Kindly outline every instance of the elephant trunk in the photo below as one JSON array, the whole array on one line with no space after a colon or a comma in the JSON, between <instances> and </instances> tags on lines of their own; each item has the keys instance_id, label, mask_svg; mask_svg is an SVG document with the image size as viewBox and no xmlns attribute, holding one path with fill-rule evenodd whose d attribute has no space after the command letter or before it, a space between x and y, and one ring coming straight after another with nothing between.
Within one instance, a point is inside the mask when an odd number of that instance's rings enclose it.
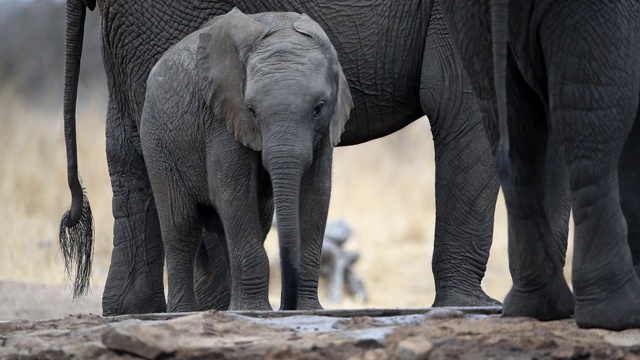
<instances>
[{"instance_id":1,"label":"elephant trunk","mask_svg":"<svg viewBox=\"0 0 640 360\"><path fill-rule=\"evenodd\" d=\"M88 290L93 251L94 238L93 220L88 199L80 182L78 173L75 113L84 27L87 5L92 9L95 5L95 1L68 0L66 9L67 17L65 54L64 97L63 103L65 138L67 157L67 178L72 197L70 209L63 216L60 222L60 244L68 276L72 278L72 267L76 265L73 294L74 298L82 297Z\"/></svg>"},{"instance_id":2,"label":"elephant trunk","mask_svg":"<svg viewBox=\"0 0 640 360\"><path fill-rule=\"evenodd\" d=\"M281 267L282 290L280 310L293 310L297 309L301 250L300 202L301 180L305 170L311 162L305 160L311 152L288 146L281 146L276 149L268 147L263 153L263 161L271 176L274 196L278 232Z\"/></svg>"}]
</instances>

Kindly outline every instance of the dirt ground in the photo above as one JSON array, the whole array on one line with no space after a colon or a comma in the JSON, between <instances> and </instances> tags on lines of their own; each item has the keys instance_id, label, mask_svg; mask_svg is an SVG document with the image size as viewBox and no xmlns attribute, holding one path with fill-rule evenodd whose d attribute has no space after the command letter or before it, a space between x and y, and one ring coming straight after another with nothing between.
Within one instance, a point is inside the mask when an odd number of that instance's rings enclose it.
<instances>
[{"instance_id":1,"label":"dirt ground","mask_svg":"<svg viewBox=\"0 0 640 360\"><path fill-rule=\"evenodd\" d=\"M542 322L524 318L501 318L494 309L388 309L332 310L315 313L241 313L202 312L182 316L166 315L104 318L100 316L100 292L98 288L84 301L74 304L63 286L58 286L2 281L0 285L0 359L120 358L237 359L255 358L278 359L450 359L501 359L505 358L526 359L640 359L640 329L615 332L596 329L578 329L573 320Z\"/></svg>"}]
</instances>

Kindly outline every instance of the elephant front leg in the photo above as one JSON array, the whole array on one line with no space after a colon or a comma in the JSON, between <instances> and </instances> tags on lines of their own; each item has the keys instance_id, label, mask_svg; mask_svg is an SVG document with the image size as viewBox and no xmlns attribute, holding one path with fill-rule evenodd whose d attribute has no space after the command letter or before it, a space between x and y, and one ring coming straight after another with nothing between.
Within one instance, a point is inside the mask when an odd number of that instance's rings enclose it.
<instances>
[{"instance_id":1,"label":"elephant front leg","mask_svg":"<svg viewBox=\"0 0 640 360\"><path fill-rule=\"evenodd\" d=\"M226 310L229 308L231 295L231 280L229 254L226 237L223 230L222 224L219 220L217 215L207 214L205 216L216 219L209 228L203 229L203 240L198 251L196 266L196 291L200 311L213 309L218 310ZM270 230L274 212L272 200L262 200L260 207L260 219L262 230L262 242L264 242Z\"/></svg>"},{"instance_id":2,"label":"elephant front leg","mask_svg":"<svg viewBox=\"0 0 640 360\"><path fill-rule=\"evenodd\" d=\"M494 171L493 158L487 144L485 149L486 136L481 126L476 126L453 137L451 141L443 140L436 144L436 180L436 217L432 269L434 275L436 295L433 306L500 306L500 302L487 295L480 285L485 273L492 241L495 206L499 186ZM473 142L482 144L480 152Z\"/></svg>"},{"instance_id":3,"label":"elephant front leg","mask_svg":"<svg viewBox=\"0 0 640 360\"><path fill-rule=\"evenodd\" d=\"M501 304L487 295L480 286L484 276L493 234L494 211L499 187L492 154L483 125L479 107L460 62L453 50L438 1L436 1L432 10L426 42L421 79L421 101L423 109L429 118L435 146L436 186L436 221L432 267L435 280L436 296L433 306L491 306Z\"/></svg>"},{"instance_id":4,"label":"elephant front leg","mask_svg":"<svg viewBox=\"0 0 640 360\"><path fill-rule=\"evenodd\" d=\"M114 239L110 266L102 300L103 316L110 316L126 314L166 312L163 278L164 253L157 212L139 144L137 132L133 119L119 111L121 107L114 97L116 92L111 92L107 117L107 157L113 192Z\"/></svg>"},{"instance_id":5,"label":"elephant front leg","mask_svg":"<svg viewBox=\"0 0 640 360\"><path fill-rule=\"evenodd\" d=\"M234 183L221 184L221 199L218 208L228 242L229 259L231 282L231 297L229 310L273 310L268 298L269 272L269 261L264 246L264 240L256 193L256 181L252 176L247 179L241 179L223 175L221 178L235 180Z\"/></svg>"},{"instance_id":6,"label":"elephant front leg","mask_svg":"<svg viewBox=\"0 0 640 360\"><path fill-rule=\"evenodd\" d=\"M318 287L320 272L320 263L323 239L327 220L331 188L332 147L328 144L322 148L316 151L312 165L303 177L301 185L300 208L301 240L301 257L299 285L298 310L313 310L322 309L318 295Z\"/></svg>"},{"instance_id":7,"label":"elephant front leg","mask_svg":"<svg viewBox=\"0 0 640 360\"><path fill-rule=\"evenodd\" d=\"M235 199L235 206L241 206L228 210L223 218L228 239L229 252L230 256L231 284L232 293L229 310L272 310L268 297L269 269L269 263L260 232L260 225L257 212L249 206L255 206L255 202L240 202ZM244 203L246 207L242 208L240 203Z\"/></svg>"}]
</instances>

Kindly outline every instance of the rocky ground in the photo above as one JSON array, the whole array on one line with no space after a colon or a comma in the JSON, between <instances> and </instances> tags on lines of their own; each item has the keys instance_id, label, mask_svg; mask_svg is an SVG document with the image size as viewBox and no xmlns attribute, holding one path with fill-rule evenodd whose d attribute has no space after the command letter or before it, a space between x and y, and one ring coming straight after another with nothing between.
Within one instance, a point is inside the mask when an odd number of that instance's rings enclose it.
<instances>
[{"instance_id":1,"label":"rocky ground","mask_svg":"<svg viewBox=\"0 0 640 360\"><path fill-rule=\"evenodd\" d=\"M70 301L64 292L49 286L0 281L0 344L0 359L47 359L74 358L123 359L145 358L209 359L213 358L234 359L260 358L273 359L388 359L447 359L451 358L470 359L506 358L541 359L640 359L640 329L616 332L594 329L588 330L578 329L572 320L543 322L522 318L503 319L492 309L471 309L337 310L314 313L235 313L205 312L179 316L162 314L149 316L104 318L91 313L99 312L99 296L93 296L82 305L69 305ZM61 313L75 313L79 314L59 317Z\"/></svg>"}]
</instances>

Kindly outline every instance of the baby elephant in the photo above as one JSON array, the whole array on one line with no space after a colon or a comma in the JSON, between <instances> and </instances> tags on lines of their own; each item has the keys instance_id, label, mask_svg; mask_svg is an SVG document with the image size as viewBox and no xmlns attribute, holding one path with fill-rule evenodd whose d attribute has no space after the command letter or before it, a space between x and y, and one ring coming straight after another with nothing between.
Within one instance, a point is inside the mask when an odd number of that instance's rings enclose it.
<instances>
[{"instance_id":1,"label":"baby elephant","mask_svg":"<svg viewBox=\"0 0 640 360\"><path fill-rule=\"evenodd\" d=\"M317 294L321 247L328 210L331 186L332 149L339 141L354 104L335 50L321 27L307 16L294 13L267 13L246 15L235 8L227 14L216 18L172 47L162 56L149 75L144 109L139 126L141 143L159 215L168 269L168 309L173 312L198 310L198 301L194 289L194 265L203 227L226 240L231 278L231 310L271 309L268 297L269 266L263 243L271 224L275 202L282 269L282 290L281 309L321 309Z\"/></svg>"}]
</instances>

